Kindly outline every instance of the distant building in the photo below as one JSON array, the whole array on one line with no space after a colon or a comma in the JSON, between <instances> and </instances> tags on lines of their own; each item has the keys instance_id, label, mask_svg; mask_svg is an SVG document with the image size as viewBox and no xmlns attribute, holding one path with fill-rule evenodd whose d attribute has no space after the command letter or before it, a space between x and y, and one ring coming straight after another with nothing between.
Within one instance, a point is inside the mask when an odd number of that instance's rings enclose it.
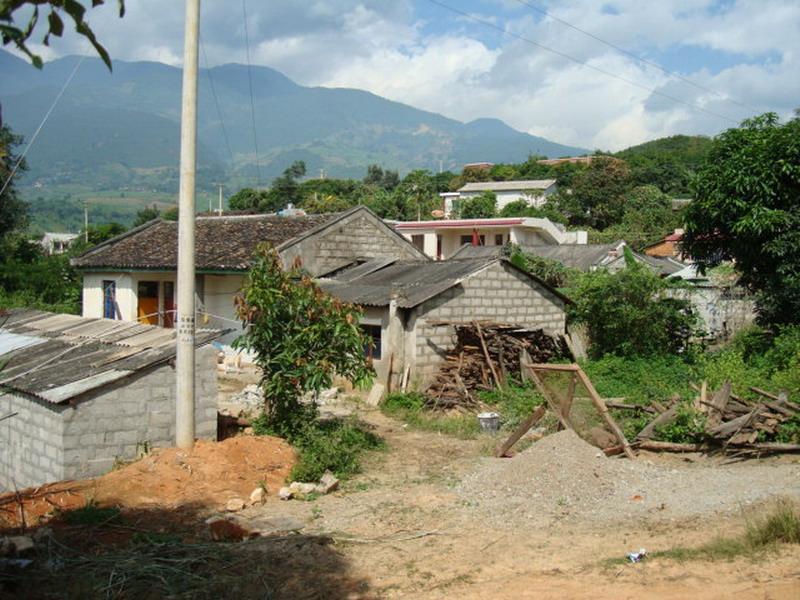
<instances>
[{"instance_id":1,"label":"distant building","mask_svg":"<svg viewBox=\"0 0 800 600\"><path fill-rule=\"evenodd\" d=\"M62 233L46 232L40 241L40 243L47 254L60 254L66 252L73 241L77 238L79 234L69 233Z\"/></svg>"},{"instance_id":2,"label":"distant building","mask_svg":"<svg viewBox=\"0 0 800 600\"><path fill-rule=\"evenodd\" d=\"M544 204L548 196L557 191L556 179L546 179L544 180L531 180L472 182L466 184L455 192L446 192L439 195L443 200L445 216L449 218L458 214L460 202L466 199L477 197L486 192L493 192L497 198L496 207L498 211L512 202L522 200L531 206L538 207Z\"/></svg>"},{"instance_id":3,"label":"distant building","mask_svg":"<svg viewBox=\"0 0 800 600\"><path fill-rule=\"evenodd\" d=\"M658 257L669 257L680 260L683 256L681 244L684 232L682 228L677 228L673 233L666 236L661 240L649 245L644 248L644 253L649 256Z\"/></svg>"},{"instance_id":4,"label":"distant building","mask_svg":"<svg viewBox=\"0 0 800 600\"><path fill-rule=\"evenodd\" d=\"M547 159L537 160L536 162L543 165L554 166L565 164L591 164L595 156L581 156L579 157L568 157L552 159Z\"/></svg>"},{"instance_id":5,"label":"distant building","mask_svg":"<svg viewBox=\"0 0 800 600\"><path fill-rule=\"evenodd\" d=\"M587 244L587 231L568 231L561 225L544 218L516 217L512 218L468 219L451 219L427 221L393 222L393 227L418 249L430 257L439 260L450 258L465 244L480 246L501 247L508 243L516 244L521 246L575 244Z\"/></svg>"}]
</instances>

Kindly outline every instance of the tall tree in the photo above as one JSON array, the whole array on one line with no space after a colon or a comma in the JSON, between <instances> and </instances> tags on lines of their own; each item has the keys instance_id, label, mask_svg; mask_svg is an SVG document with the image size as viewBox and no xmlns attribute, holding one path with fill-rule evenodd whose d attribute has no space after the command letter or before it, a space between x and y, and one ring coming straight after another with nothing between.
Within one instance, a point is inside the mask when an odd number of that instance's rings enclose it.
<instances>
[{"instance_id":1,"label":"tall tree","mask_svg":"<svg viewBox=\"0 0 800 600\"><path fill-rule=\"evenodd\" d=\"M589 225L599 229L603 229L621 220L625 206L624 195L631 187L630 172L624 161L608 156L598 156L591 163L588 168L578 173L573 180L571 194L560 194L560 206L570 214L570 221L577 225Z\"/></svg>"},{"instance_id":2,"label":"tall tree","mask_svg":"<svg viewBox=\"0 0 800 600\"><path fill-rule=\"evenodd\" d=\"M687 207L686 230L683 241L684 250L705 269L727 260L733 260L742 274L741 282L756 292L760 317L764 322L774 324L800 322L800 114L782 125L774 112L743 121L740 127L727 130L714 140L708 159L699 172L695 182L695 200Z\"/></svg>"}]
</instances>

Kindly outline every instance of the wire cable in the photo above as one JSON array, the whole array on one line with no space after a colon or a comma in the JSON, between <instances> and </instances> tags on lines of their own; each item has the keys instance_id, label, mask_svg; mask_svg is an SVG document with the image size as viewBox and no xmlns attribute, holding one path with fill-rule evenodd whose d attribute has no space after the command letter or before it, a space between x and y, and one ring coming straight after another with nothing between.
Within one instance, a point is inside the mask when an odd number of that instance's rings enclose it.
<instances>
[{"instance_id":1,"label":"wire cable","mask_svg":"<svg viewBox=\"0 0 800 600\"><path fill-rule=\"evenodd\" d=\"M203 56L205 68L216 109L224 139L231 161L233 163L234 158L226 127L224 121L221 110L211 72L209 65L205 48L201 38L200 42L200 46Z\"/></svg>"},{"instance_id":2,"label":"wire cable","mask_svg":"<svg viewBox=\"0 0 800 600\"><path fill-rule=\"evenodd\" d=\"M247 19L246 0L242 0L242 7L246 48L247 68L249 87L251 110L255 155L256 162L257 182L259 187L261 183L261 179L260 164L256 124L252 75L248 29L247 24Z\"/></svg>"},{"instance_id":3,"label":"wire cable","mask_svg":"<svg viewBox=\"0 0 800 600\"><path fill-rule=\"evenodd\" d=\"M696 88L716 95L722 97L726 100L739 106L758 113L758 109L752 106L738 101L719 91L695 82L690 79L668 69L656 63L604 39L565 20L556 16L541 8L524 0L515 0L520 4L524 5L537 12L599 42L609 47L642 63L655 68Z\"/></svg>"},{"instance_id":4,"label":"wire cable","mask_svg":"<svg viewBox=\"0 0 800 600\"><path fill-rule=\"evenodd\" d=\"M567 59L577 64L626 83L630 85L688 107L711 116L727 121L734 124L738 124L737 120L705 108L701 106L675 97L665 93L638 83L632 80L586 62L560 51L521 35L517 34L474 15L443 3L437 0L429 0L431 3L509 36L547 51Z\"/></svg>"},{"instance_id":5,"label":"wire cable","mask_svg":"<svg viewBox=\"0 0 800 600\"><path fill-rule=\"evenodd\" d=\"M86 57L84 54L78 61L48 110L23 151L0 190L0 196L4 193L26 156L44 126L69 85Z\"/></svg>"}]
</instances>

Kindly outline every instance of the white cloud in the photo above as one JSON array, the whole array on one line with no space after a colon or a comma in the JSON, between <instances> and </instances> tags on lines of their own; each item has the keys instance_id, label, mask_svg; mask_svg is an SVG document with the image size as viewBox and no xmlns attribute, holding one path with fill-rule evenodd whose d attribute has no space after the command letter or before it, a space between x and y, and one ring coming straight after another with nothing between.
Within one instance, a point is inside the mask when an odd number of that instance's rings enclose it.
<instances>
[{"instance_id":1,"label":"white cloud","mask_svg":"<svg viewBox=\"0 0 800 600\"><path fill-rule=\"evenodd\" d=\"M592 148L615 149L673 133L715 133L732 123L581 66L537 46L498 33L458 15L428 5L422 22L411 0L388 2L377 0L316 0L301 4L293 2L256 2L248 2L252 62L274 67L302 84L355 87L465 121L480 117L497 117L522 130L560 142ZM800 96L800 38L797 34L800 6L795 0L739 0L721 5L715 0L606 0L553 1L543 4L551 14L612 43L656 61L660 54L679 49L692 55L678 67L685 77L720 94L704 91L616 51L575 30L508 0L485 3L480 18L508 28L517 34L649 88L738 120L752 112L727 100L732 98L762 111L774 110L788 117ZM183 37L183 3L158 0L129 1L124 20L117 19L114 3L89 11L89 21L114 58L180 63ZM244 35L240 3L203 3L203 41L210 63L245 62ZM52 43L59 53L87 52L85 41L72 34ZM736 63L714 72L704 68L703 55L712 52Z\"/></svg>"}]
</instances>

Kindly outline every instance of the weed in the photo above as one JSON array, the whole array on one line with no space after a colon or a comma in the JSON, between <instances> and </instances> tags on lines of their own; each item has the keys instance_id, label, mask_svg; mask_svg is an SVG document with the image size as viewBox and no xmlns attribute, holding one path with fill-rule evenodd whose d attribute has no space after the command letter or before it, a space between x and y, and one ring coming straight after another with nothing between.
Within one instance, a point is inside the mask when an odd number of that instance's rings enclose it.
<instances>
[{"instance_id":1,"label":"weed","mask_svg":"<svg viewBox=\"0 0 800 600\"><path fill-rule=\"evenodd\" d=\"M656 432L659 438L669 442L680 443L691 443L703 441L706 434L705 430L706 426L706 417L689 405L683 404L678 409L676 417L673 421L660 426L656 428Z\"/></svg>"},{"instance_id":2,"label":"weed","mask_svg":"<svg viewBox=\"0 0 800 600\"><path fill-rule=\"evenodd\" d=\"M755 546L763 546L774 543L785 543L800 544L800 511L795 503L785 498L777 501L774 509L766 516L748 523L746 538L749 544Z\"/></svg>"},{"instance_id":3,"label":"weed","mask_svg":"<svg viewBox=\"0 0 800 600\"><path fill-rule=\"evenodd\" d=\"M424 409L425 397L417 391L404 394L398 393L388 395L381 405L381 409L386 415L404 421L410 428L441 433L465 439L472 439L481 431L475 415L441 415Z\"/></svg>"},{"instance_id":4,"label":"weed","mask_svg":"<svg viewBox=\"0 0 800 600\"><path fill-rule=\"evenodd\" d=\"M323 518L322 510L317 506L313 506L311 510L311 520L314 521Z\"/></svg>"}]
</instances>

